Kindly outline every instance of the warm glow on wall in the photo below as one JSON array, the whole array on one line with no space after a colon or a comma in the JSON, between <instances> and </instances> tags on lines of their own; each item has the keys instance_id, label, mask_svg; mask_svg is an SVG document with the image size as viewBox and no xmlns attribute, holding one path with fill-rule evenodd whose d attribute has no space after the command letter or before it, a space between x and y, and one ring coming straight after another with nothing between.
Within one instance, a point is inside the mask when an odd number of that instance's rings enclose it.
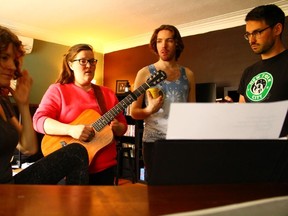
<instances>
[{"instance_id":1,"label":"warm glow on wall","mask_svg":"<svg viewBox=\"0 0 288 216\"><path fill-rule=\"evenodd\" d=\"M104 55L101 53L94 52L94 55L97 60L98 60L97 62L94 78L92 78L96 81L95 82L97 81L97 85L103 85L104 63Z\"/></svg>"}]
</instances>

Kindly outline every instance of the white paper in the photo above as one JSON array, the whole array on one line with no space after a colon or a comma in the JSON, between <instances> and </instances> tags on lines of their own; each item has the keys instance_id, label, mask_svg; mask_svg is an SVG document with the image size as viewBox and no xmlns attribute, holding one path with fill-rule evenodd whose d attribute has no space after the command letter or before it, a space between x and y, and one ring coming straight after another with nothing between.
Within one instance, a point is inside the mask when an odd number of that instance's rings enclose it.
<instances>
[{"instance_id":1,"label":"white paper","mask_svg":"<svg viewBox=\"0 0 288 216\"><path fill-rule=\"evenodd\" d=\"M263 199L247 202L212 208L188 212L169 214L169 216L287 216L288 210L288 196L276 197Z\"/></svg>"},{"instance_id":2,"label":"white paper","mask_svg":"<svg viewBox=\"0 0 288 216\"><path fill-rule=\"evenodd\" d=\"M175 103L171 104L166 139L278 139L281 131L288 107L288 101L279 101L281 102L261 103Z\"/></svg>"}]
</instances>

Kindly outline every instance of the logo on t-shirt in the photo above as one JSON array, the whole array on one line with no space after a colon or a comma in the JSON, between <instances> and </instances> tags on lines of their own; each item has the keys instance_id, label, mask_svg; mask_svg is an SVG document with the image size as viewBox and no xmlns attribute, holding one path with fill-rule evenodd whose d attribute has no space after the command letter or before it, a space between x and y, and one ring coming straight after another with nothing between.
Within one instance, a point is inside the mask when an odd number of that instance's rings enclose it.
<instances>
[{"instance_id":1,"label":"logo on t-shirt","mask_svg":"<svg viewBox=\"0 0 288 216\"><path fill-rule=\"evenodd\" d=\"M255 102L263 101L268 94L273 84L273 77L270 73L266 72L262 72L253 77L247 86L246 92L246 96L252 101Z\"/></svg>"}]
</instances>

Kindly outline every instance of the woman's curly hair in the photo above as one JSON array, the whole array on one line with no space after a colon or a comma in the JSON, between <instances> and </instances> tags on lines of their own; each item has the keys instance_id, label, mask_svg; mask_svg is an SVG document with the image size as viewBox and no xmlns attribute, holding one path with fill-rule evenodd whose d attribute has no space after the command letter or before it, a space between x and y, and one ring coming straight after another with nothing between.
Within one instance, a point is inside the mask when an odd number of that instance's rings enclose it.
<instances>
[{"instance_id":1,"label":"woman's curly hair","mask_svg":"<svg viewBox=\"0 0 288 216\"><path fill-rule=\"evenodd\" d=\"M21 76L19 62L19 58L25 55L25 51L22 43L17 36L17 35L7 28L2 26L0 26L0 53L8 49L9 44L12 44L15 52L17 56L14 61L16 68L14 75L14 79L16 79Z\"/></svg>"}]
</instances>

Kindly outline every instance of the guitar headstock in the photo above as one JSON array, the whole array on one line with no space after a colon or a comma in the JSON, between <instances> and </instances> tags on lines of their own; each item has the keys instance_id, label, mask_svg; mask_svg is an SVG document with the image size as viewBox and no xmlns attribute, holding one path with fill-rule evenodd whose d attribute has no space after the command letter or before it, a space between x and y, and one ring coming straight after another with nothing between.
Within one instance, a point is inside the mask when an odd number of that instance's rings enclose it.
<instances>
[{"instance_id":1,"label":"guitar headstock","mask_svg":"<svg viewBox=\"0 0 288 216\"><path fill-rule=\"evenodd\" d=\"M165 72L161 70L158 71L154 74L149 77L146 82L150 87L153 86L154 86L161 82L167 78L167 76Z\"/></svg>"}]
</instances>

